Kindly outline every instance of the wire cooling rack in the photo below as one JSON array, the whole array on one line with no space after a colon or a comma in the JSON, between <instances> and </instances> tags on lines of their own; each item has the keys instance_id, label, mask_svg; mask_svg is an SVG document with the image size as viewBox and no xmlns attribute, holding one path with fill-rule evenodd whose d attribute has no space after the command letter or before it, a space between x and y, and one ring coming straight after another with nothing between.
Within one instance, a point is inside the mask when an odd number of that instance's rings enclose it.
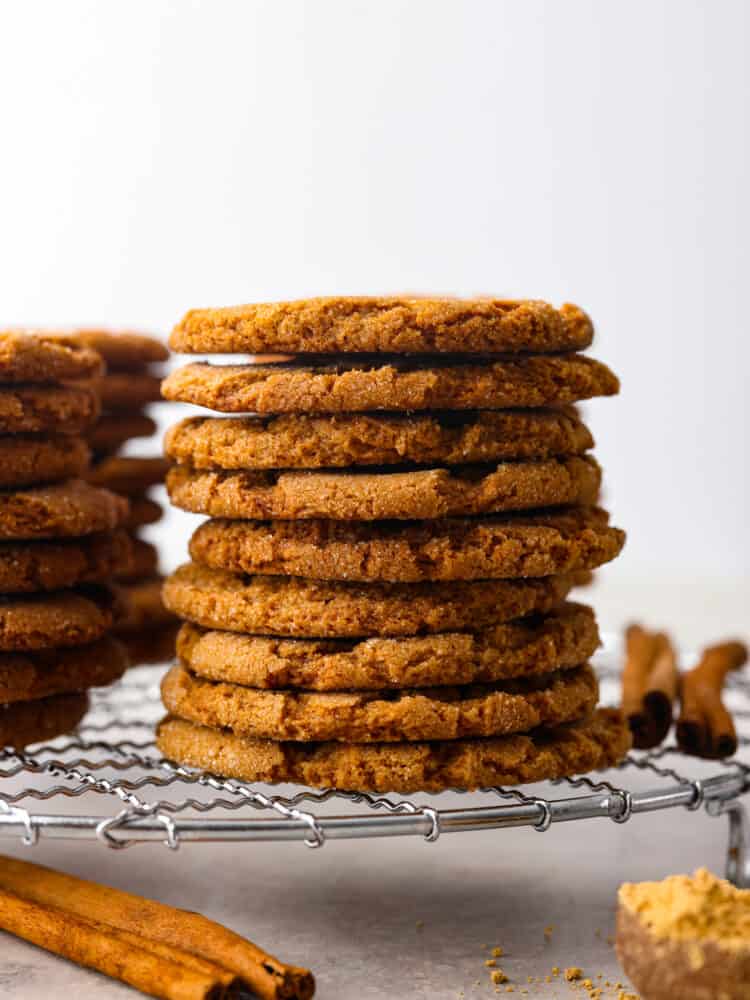
<instances>
[{"instance_id":1,"label":"wire cooling rack","mask_svg":"<svg viewBox=\"0 0 750 1000\"><path fill-rule=\"evenodd\" d=\"M740 747L735 759L710 763L683 756L671 742L651 752L634 752L614 771L518 788L492 787L478 792L407 798L284 786L254 786L180 766L161 758L154 745L153 726L162 713L157 684L164 668L133 669L113 688L92 692L92 708L75 734L18 753L11 748L0 749L0 837L20 837L30 847L43 838L94 840L114 850L156 840L173 849L193 841L245 841L296 840L316 849L335 839L413 835L433 842L446 833L524 827L543 832L555 823L597 818L624 823L646 812L680 808L683 816L701 809L729 818L728 878L750 886L750 837L740 797L750 789L750 679L742 674L732 678L727 695L737 723ZM615 637L606 637L603 647L593 660L602 681L602 702L617 702L621 650Z\"/></svg>"}]
</instances>

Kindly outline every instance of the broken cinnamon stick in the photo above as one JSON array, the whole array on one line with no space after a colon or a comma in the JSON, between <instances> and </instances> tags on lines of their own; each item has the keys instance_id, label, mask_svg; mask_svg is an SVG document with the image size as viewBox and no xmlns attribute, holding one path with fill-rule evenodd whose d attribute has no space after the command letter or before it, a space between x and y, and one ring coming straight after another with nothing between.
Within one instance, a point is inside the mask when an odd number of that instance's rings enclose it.
<instances>
[{"instance_id":1,"label":"broken cinnamon stick","mask_svg":"<svg viewBox=\"0 0 750 1000\"><path fill-rule=\"evenodd\" d=\"M68 921L85 940L79 954L97 956L100 941L106 939L105 954L116 955L115 941L127 944L127 951L136 957L120 971L148 980L149 960L163 965L171 988L178 989L181 979L191 978L191 989L198 990L201 975L204 987L213 974L212 992L150 992L167 1000L214 1000L232 996L237 981L263 1000L310 1000L316 988L310 970L286 965L234 932L202 916L14 858L0 856L0 891L49 913L50 927L54 929L56 920ZM52 950L105 971L103 967L64 953L65 934L52 934L37 941L23 932L19 935ZM17 934L6 922L8 908L0 896L0 927ZM29 925L12 916L19 927ZM54 944L61 941L60 950Z\"/></svg>"},{"instance_id":2,"label":"broken cinnamon stick","mask_svg":"<svg viewBox=\"0 0 750 1000\"><path fill-rule=\"evenodd\" d=\"M705 649L697 666L683 676L681 713L677 725L677 742L681 749L689 754L710 759L718 759L734 755L737 749L737 736L732 716L722 701L721 694L727 674L741 667L747 660L747 648L742 642L728 641Z\"/></svg>"},{"instance_id":3,"label":"broken cinnamon stick","mask_svg":"<svg viewBox=\"0 0 750 1000\"><path fill-rule=\"evenodd\" d=\"M669 731L673 718L673 707L679 688L679 671L673 646L668 636L663 632L652 633L636 623L626 629L626 659L622 677L622 710L629 722L635 747L641 749L651 748L661 743Z\"/></svg>"}]
</instances>

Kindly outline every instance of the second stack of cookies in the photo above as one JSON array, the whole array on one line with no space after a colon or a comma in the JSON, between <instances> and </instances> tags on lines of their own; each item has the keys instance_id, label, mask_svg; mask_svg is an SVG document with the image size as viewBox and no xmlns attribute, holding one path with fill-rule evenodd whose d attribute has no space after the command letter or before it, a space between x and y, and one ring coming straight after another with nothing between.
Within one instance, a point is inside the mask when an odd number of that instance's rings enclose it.
<instances>
[{"instance_id":1,"label":"second stack of cookies","mask_svg":"<svg viewBox=\"0 0 750 1000\"><path fill-rule=\"evenodd\" d=\"M131 568L131 541L122 529L128 514L127 500L86 482L91 454L84 437L98 416L99 402L94 388L72 384L74 380L98 377L103 362L97 353L79 345L73 337L21 330L0 331L0 746L20 747L46 740L75 728L88 707L88 688L106 685L118 679L128 665L124 650L111 636L120 608L110 585L117 572Z\"/></svg>"},{"instance_id":2,"label":"second stack of cookies","mask_svg":"<svg viewBox=\"0 0 750 1000\"><path fill-rule=\"evenodd\" d=\"M130 507L127 524L133 547L133 565L116 576L125 610L115 632L127 650L131 665L164 662L172 657L176 630L175 617L164 607L161 597L162 577L159 570L158 548L140 535L142 529L162 519L164 509L152 495L153 488L163 484L168 465L162 455L123 454L123 449L135 439L152 437L158 429L150 411L152 405L161 401L160 387L163 373L159 365L170 357L166 345L156 338L139 333L89 329L79 331L74 335L81 344L98 352L106 364L106 372L95 380L95 388L101 400L102 414L87 435L93 454L93 463L87 475L89 482L128 497Z\"/></svg>"},{"instance_id":3,"label":"second stack of cookies","mask_svg":"<svg viewBox=\"0 0 750 1000\"><path fill-rule=\"evenodd\" d=\"M173 334L172 347L189 352L273 354L269 364L188 365L166 379L165 396L244 416L189 418L167 433L166 452L178 463L168 476L170 498L175 505L210 517L190 539L191 564L181 567L165 584L165 602L186 621L177 640L180 663L164 678L163 697L170 715L159 728L159 748L173 759L246 780L286 781L370 791L409 791L515 783L579 772L616 762L629 743L620 717L596 708L599 687L587 660L599 643L592 609L565 600L577 576L617 556L625 537L595 504L601 477L590 433L568 404L618 391L617 380L605 366L579 353L592 341L592 323L577 307L491 300L320 299L189 313Z\"/></svg>"}]
</instances>

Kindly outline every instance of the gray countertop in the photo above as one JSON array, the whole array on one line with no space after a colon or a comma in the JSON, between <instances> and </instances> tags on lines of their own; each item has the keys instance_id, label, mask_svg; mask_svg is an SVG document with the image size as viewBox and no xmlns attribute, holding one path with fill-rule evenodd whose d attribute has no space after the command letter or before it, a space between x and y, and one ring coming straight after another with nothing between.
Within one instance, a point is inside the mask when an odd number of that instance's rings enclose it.
<instances>
[{"instance_id":1,"label":"gray countertop","mask_svg":"<svg viewBox=\"0 0 750 1000\"><path fill-rule=\"evenodd\" d=\"M494 945L503 947L502 969L532 997L571 996L568 983L527 983L528 976L544 979L554 966L581 965L586 975L615 983L624 980L608 938L612 932L615 894L620 881L653 878L703 865L723 870L727 821L692 814L686 823L681 812L637 817L623 827L603 819L555 827L542 835L530 830L509 830L445 836L434 845L410 839L332 843L317 851L296 843L231 846L192 845L172 854L155 845L117 853L78 844L44 844L31 851L12 845L12 853L187 908L196 908L245 935L284 960L309 966L316 974L321 999L429 997L438 1000L496 996L483 962ZM21 1000L60 996L70 988L80 1000L127 995L126 988L64 962L11 937L0 937L0 996Z\"/></svg>"}]
</instances>

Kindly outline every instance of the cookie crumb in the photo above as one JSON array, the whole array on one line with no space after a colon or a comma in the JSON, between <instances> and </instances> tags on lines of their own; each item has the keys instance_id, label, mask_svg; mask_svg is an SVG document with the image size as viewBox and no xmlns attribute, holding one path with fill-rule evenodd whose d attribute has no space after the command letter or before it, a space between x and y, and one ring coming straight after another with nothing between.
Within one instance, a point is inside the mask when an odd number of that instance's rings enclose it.
<instances>
[{"instance_id":1,"label":"cookie crumb","mask_svg":"<svg viewBox=\"0 0 750 1000\"><path fill-rule=\"evenodd\" d=\"M496 969L490 972L490 977L493 984L498 985L507 982L508 978L506 974L500 969Z\"/></svg>"},{"instance_id":2,"label":"cookie crumb","mask_svg":"<svg viewBox=\"0 0 750 1000\"><path fill-rule=\"evenodd\" d=\"M496 959L492 958L490 959L486 959L484 963L486 967L495 967L497 963L496 964Z\"/></svg>"},{"instance_id":3,"label":"cookie crumb","mask_svg":"<svg viewBox=\"0 0 750 1000\"><path fill-rule=\"evenodd\" d=\"M579 967L567 967L564 971L564 976L567 981L573 981L578 980L582 978L582 969Z\"/></svg>"},{"instance_id":4,"label":"cookie crumb","mask_svg":"<svg viewBox=\"0 0 750 1000\"><path fill-rule=\"evenodd\" d=\"M493 958L502 957L503 953L503 949L497 946L492 949L491 954Z\"/></svg>"}]
</instances>

